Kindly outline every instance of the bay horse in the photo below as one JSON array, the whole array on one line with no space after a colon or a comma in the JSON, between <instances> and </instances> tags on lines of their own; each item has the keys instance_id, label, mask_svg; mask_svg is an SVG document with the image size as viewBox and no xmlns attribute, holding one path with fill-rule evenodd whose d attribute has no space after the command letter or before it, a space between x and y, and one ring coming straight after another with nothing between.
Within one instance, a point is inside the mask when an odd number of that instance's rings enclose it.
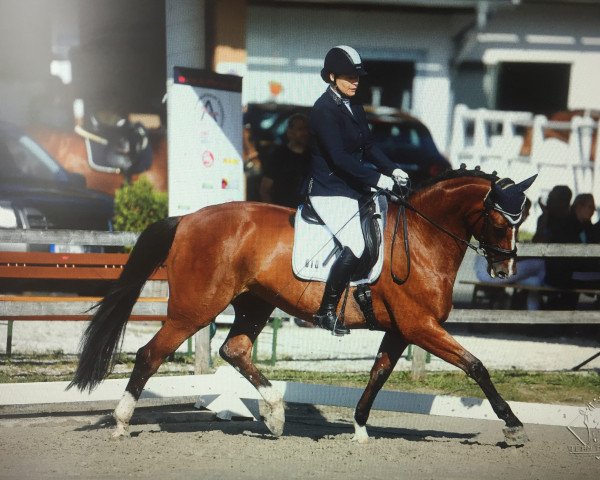
<instances>
[{"instance_id":1,"label":"bay horse","mask_svg":"<svg viewBox=\"0 0 600 480\"><path fill-rule=\"evenodd\" d=\"M146 383L166 358L188 338L211 323L231 302L235 310L235 320L219 353L259 391L267 406L265 424L276 437L282 434L285 421L282 396L252 362L252 347L275 307L311 323L323 293L323 283L302 281L292 273L293 209L251 202L233 202L207 207L187 215L160 220L142 232L119 279L100 303L82 339L79 363L70 386L92 390L111 372L117 345L145 281L159 265L166 264L169 284L168 319L150 342L138 350L133 370L123 396L113 414L116 421L115 437L128 435L127 429L137 401ZM479 171L462 169L449 171L411 194L406 214L411 266L409 275L402 287L395 284L389 272L407 273L406 257L399 252L392 256L391 249L396 214L401 205L390 203L384 236L386 246L382 274L371 286L373 306L379 329L385 332L365 389L354 413L355 441L364 442L368 439L366 424L374 399L388 378L408 344L415 344L462 370L479 384L498 417L505 422L504 433L508 444L520 445L528 440L522 424L495 388L483 363L462 347L442 326L451 311L453 286L471 235L478 239L487 258L489 274L501 276L515 274L517 224L510 222L494 202L492 185L499 178ZM348 295L344 321L350 329L367 328L366 321L353 295ZM404 235L401 227L398 232L400 246Z\"/></svg>"},{"instance_id":2,"label":"bay horse","mask_svg":"<svg viewBox=\"0 0 600 480\"><path fill-rule=\"evenodd\" d=\"M113 197L116 190L123 186L124 180L123 175L99 171L91 167L88 160L88 153L84 138L74 132L40 125L33 125L28 127L28 133L54 158L68 171L78 173L85 177L87 188L104 192ZM153 153L152 158L152 164L149 169L139 174L134 175L132 179L136 180L139 176L144 175L158 191L167 191L167 146L166 135L161 131L154 131L150 130L148 134Z\"/></svg>"}]
</instances>

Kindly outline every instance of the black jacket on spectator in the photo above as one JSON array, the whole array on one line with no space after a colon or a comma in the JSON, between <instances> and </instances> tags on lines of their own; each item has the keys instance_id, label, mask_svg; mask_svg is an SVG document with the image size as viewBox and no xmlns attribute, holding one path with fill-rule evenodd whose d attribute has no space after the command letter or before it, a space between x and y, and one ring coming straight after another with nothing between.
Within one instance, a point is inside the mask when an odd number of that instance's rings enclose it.
<instances>
[{"instance_id":1,"label":"black jacket on spectator","mask_svg":"<svg viewBox=\"0 0 600 480\"><path fill-rule=\"evenodd\" d=\"M311 146L310 179L309 177L308 194L312 196L342 196L357 199L370 192L369 187L376 187L381 172L390 177L393 170L398 167L374 144L363 107L358 104L351 104L352 114L335 92L328 88L324 94L316 101L310 114Z\"/></svg>"},{"instance_id":2,"label":"black jacket on spectator","mask_svg":"<svg viewBox=\"0 0 600 480\"><path fill-rule=\"evenodd\" d=\"M600 271L600 263L597 258L546 258L546 283L552 286L566 288L587 287L592 289L596 285L579 285L577 281L573 281L571 277L574 272L593 272ZM568 217L559 225L559 228L554 229L549 239L549 243L566 243L564 244L594 243L595 239L595 233L590 222L583 223L578 220L574 213L570 213Z\"/></svg>"},{"instance_id":3,"label":"black jacket on spectator","mask_svg":"<svg viewBox=\"0 0 600 480\"><path fill-rule=\"evenodd\" d=\"M310 156L308 151L302 154L293 152L287 145L279 145L268 158L264 165L263 172L264 177L270 178L273 182L271 190L271 196L272 202L276 204L293 208L297 208L304 198L302 190L304 186L307 173L309 160Z\"/></svg>"}]
</instances>

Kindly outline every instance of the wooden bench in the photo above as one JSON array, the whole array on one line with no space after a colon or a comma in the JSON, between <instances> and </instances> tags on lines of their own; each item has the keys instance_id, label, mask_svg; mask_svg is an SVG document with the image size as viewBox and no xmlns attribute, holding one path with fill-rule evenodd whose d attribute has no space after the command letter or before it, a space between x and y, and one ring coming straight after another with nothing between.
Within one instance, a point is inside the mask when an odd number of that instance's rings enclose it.
<instances>
[{"instance_id":1,"label":"wooden bench","mask_svg":"<svg viewBox=\"0 0 600 480\"><path fill-rule=\"evenodd\" d=\"M87 311L99 301L102 297L84 297L61 294L59 282L64 280L77 282L88 281L107 285L118 278L130 255L123 253L61 253L39 252L12 252L0 251L0 279L9 282L24 280L40 280L44 286L40 288L44 295L0 295L0 320L8 320L6 353L9 357L11 353L13 320L42 320L78 321L91 319L92 313ZM165 321L167 297L145 297L140 299L139 306L135 308L130 321ZM167 280L166 268L162 267L151 275L150 280Z\"/></svg>"},{"instance_id":2,"label":"wooden bench","mask_svg":"<svg viewBox=\"0 0 600 480\"><path fill-rule=\"evenodd\" d=\"M119 277L130 255L122 253L60 253L38 252L14 252L0 251L0 279L9 281L23 279L44 281L43 295L0 295L0 321L8 321L6 355L11 356L13 321L90 321L93 313L88 311L103 298L101 297L75 296L62 294L55 286L54 281L71 280L79 282L84 281L96 281L108 284ZM166 321L168 296L141 296L135 305L129 321ZM273 341L271 363L275 364L276 354L277 331L281 326L281 319L290 316L276 308L271 323L273 331ZM150 276L149 281L167 281L166 267L162 266ZM232 307L228 306L223 314L231 316L234 312ZM188 354L192 351L190 338L188 342Z\"/></svg>"},{"instance_id":3,"label":"wooden bench","mask_svg":"<svg viewBox=\"0 0 600 480\"><path fill-rule=\"evenodd\" d=\"M538 292L543 295L549 295L563 293L572 293L592 295L600 295L600 289L589 289L585 288L569 289L564 289L547 286L534 286L515 283L498 283L490 282L461 280L459 284L469 285L473 285L473 292L471 300L472 307L481 306L486 303L489 308L503 308L502 303L510 302L510 306L515 306L515 296L520 292ZM512 295L508 295L505 291L507 288L512 289Z\"/></svg>"}]
</instances>

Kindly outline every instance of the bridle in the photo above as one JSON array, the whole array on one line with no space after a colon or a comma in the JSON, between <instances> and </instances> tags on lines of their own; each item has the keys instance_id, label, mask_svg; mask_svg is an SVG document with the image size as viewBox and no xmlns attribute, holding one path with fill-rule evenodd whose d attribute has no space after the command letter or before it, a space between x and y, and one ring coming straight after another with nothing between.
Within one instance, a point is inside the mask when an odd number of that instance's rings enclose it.
<instances>
[{"instance_id":1,"label":"bridle","mask_svg":"<svg viewBox=\"0 0 600 480\"><path fill-rule=\"evenodd\" d=\"M507 249L487 242L483 239L477 239L478 246L450 231L417 209L405 199L409 191L398 194L387 191L384 192L392 201L399 204L399 206L392 238L390 266L391 271L391 275L395 283L402 284L406 282L410 274L410 260L406 209L410 210L459 243L473 250L477 254L486 258L488 264L496 263L517 257L517 248ZM404 248L407 261L407 272L404 278L397 277L393 271L393 263L394 248L401 217L402 219L404 242ZM490 228L494 228L490 217L491 211L496 211L503 215L502 211L495 207L489 195L487 195L483 202L484 208L470 227L472 231L479 221L484 220L481 231L484 235Z\"/></svg>"},{"instance_id":2,"label":"bridle","mask_svg":"<svg viewBox=\"0 0 600 480\"><path fill-rule=\"evenodd\" d=\"M489 244L483 238L478 239L479 247L489 264L517 258L517 248L510 249L506 249L496 245ZM504 216L504 212L494 206L494 204L489 194L488 194L484 200L484 209L482 213L484 223L482 227L483 237L490 227L494 228L491 222L490 214L493 210Z\"/></svg>"}]
</instances>

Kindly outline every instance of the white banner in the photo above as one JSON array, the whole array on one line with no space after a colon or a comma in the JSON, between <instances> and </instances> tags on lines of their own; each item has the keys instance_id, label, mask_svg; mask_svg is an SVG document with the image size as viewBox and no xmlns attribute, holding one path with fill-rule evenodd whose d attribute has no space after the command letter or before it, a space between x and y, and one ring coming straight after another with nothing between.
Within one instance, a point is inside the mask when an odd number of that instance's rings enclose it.
<instances>
[{"instance_id":1,"label":"white banner","mask_svg":"<svg viewBox=\"0 0 600 480\"><path fill-rule=\"evenodd\" d=\"M174 83L169 87L168 102L168 173L169 215L181 215L190 213L208 205L245 199L245 182L242 157L242 130L241 77L217 74L213 72L179 67L174 67Z\"/></svg>"}]
</instances>

